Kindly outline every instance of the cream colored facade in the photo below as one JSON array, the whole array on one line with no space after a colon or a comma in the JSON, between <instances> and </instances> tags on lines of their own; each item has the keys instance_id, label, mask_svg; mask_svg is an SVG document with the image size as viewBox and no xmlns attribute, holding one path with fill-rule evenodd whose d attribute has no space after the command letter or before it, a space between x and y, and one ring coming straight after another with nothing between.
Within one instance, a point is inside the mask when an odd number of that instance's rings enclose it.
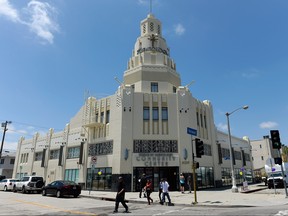
<instances>
[{"instance_id":1,"label":"cream colored facade","mask_svg":"<svg viewBox=\"0 0 288 216\"><path fill-rule=\"evenodd\" d=\"M160 178L167 178L173 190L178 190L179 186L178 181L179 173L184 173L186 177L192 173L192 145L195 156L195 148L194 137L187 133L187 127L197 130L197 137L203 140L205 153L201 158L194 158L201 165L197 171L199 187L211 187L231 184L230 173L230 161L223 158L229 151L227 134L218 131L214 125L213 108L210 100L200 101L194 98L188 87L181 85L180 75L176 69L176 64L170 56L170 51L162 34L162 23L150 13L140 24L140 35L137 39L125 72L123 81L113 96L99 99L89 97L78 113L71 120L61 132L54 133L52 128L45 137L37 134L31 140L20 139L18 146L13 176L37 174L42 176L49 182L58 179L70 179L79 182L86 188L91 188L95 190L114 190L118 175L124 176L128 187L133 191L138 190L138 178L144 172L152 178L156 190ZM249 139L240 139L232 136L232 143L239 145L234 147L235 155L235 166L236 174L241 173L240 169L251 170L252 166L250 159L250 146ZM239 176L237 183L241 183L243 177Z\"/></svg>"},{"instance_id":2,"label":"cream colored facade","mask_svg":"<svg viewBox=\"0 0 288 216\"><path fill-rule=\"evenodd\" d=\"M265 171L265 165L268 158L274 158L279 157L278 154L278 150L272 148L272 143L268 135L267 136L263 136L263 139L259 140L255 140L251 141L251 154L252 158L254 175L258 177L268 176L267 175Z\"/></svg>"}]
</instances>

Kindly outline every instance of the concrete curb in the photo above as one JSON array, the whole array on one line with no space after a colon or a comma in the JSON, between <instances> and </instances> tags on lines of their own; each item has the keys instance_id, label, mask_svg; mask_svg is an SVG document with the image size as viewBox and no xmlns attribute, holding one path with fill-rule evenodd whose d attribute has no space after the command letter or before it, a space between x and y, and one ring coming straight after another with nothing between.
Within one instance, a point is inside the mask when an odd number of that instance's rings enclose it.
<instances>
[{"instance_id":1,"label":"concrete curb","mask_svg":"<svg viewBox=\"0 0 288 216\"><path fill-rule=\"evenodd\" d=\"M258 206L250 205L210 205L199 203L195 204L195 203L188 204L178 203L172 203L176 206L189 206L189 207L193 206L198 207L196 206L215 208L232 208L236 207L239 208L244 207L242 208L252 207L256 207ZM82 197L94 199L100 200L109 201L115 202L115 198L104 197L100 197L87 195L80 195L80 197ZM146 205L148 203L144 201L132 200L125 200L126 203L141 203ZM156 202L154 203L157 204L161 205L160 203Z\"/></svg>"}]
</instances>

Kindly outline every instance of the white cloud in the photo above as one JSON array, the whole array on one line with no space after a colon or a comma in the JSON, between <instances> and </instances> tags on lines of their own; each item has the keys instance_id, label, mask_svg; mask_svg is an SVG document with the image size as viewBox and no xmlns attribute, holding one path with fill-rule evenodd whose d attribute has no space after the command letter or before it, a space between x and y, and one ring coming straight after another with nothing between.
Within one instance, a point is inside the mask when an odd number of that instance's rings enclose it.
<instances>
[{"instance_id":1,"label":"white cloud","mask_svg":"<svg viewBox=\"0 0 288 216\"><path fill-rule=\"evenodd\" d=\"M228 129L228 128L227 124L219 123L217 126L217 128L223 131L227 131Z\"/></svg>"},{"instance_id":2,"label":"white cloud","mask_svg":"<svg viewBox=\"0 0 288 216\"><path fill-rule=\"evenodd\" d=\"M138 0L138 4L143 5L147 5L148 4L148 0Z\"/></svg>"},{"instance_id":3,"label":"white cloud","mask_svg":"<svg viewBox=\"0 0 288 216\"><path fill-rule=\"evenodd\" d=\"M52 45L54 37L53 32L58 32L58 25L54 22L52 18L51 18L54 13L55 15L56 10L51 6L47 3L33 0L28 3L28 5L27 9L31 16L31 19L27 26L29 26L31 31L35 32L39 37L47 41Z\"/></svg>"},{"instance_id":4,"label":"white cloud","mask_svg":"<svg viewBox=\"0 0 288 216\"><path fill-rule=\"evenodd\" d=\"M274 122L268 121L266 122L262 122L259 126L261 127L259 128L265 129L269 129L274 128L278 126L278 123Z\"/></svg>"},{"instance_id":5,"label":"white cloud","mask_svg":"<svg viewBox=\"0 0 288 216\"><path fill-rule=\"evenodd\" d=\"M27 7L23 10L24 12L20 18L19 11L10 4L8 0L0 0L0 15L2 15L13 22L25 25L41 39L45 42L52 44L54 40L54 32L58 32L59 28L57 23L54 20L56 13L56 9L46 2L41 2L36 0L32 0L28 3Z\"/></svg>"},{"instance_id":6,"label":"white cloud","mask_svg":"<svg viewBox=\"0 0 288 216\"><path fill-rule=\"evenodd\" d=\"M184 34L186 30L183 25L179 23L180 24L175 25L174 28L174 32L178 35L180 36Z\"/></svg>"},{"instance_id":7,"label":"white cloud","mask_svg":"<svg viewBox=\"0 0 288 216\"><path fill-rule=\"evenodd\" d=\"M14 22L18 22L20 21L18 13L9 2L8 0L0 0L0 17L1 15Z\"/></svg>"},{"instance_id":8,"label":"white cloud","mask_svg":"<svg viewBox=\"0 0 288 216\"><path fill-rule=\"evenodd\" d=\"M259 70L254 68L250 68L250 69L245 72L244 72L241 74L243 78L251 79L256 77L259 76Z\"/></svg>"}]
</instances>

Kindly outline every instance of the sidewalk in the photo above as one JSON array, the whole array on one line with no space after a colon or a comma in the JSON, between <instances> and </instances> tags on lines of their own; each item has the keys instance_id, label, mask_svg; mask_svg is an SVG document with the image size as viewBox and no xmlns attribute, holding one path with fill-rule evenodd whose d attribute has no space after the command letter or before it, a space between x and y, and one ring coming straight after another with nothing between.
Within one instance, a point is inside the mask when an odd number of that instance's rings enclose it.
<instances>
[{"instance_id":1,"label":"sidewalk","mask_svg":"<svg viewBox=\"0 0 288 216\"><path fill-rule=\"evenodd\" d=\"M248 190L243 192L239 186L239 193L232 193L231 188L225 189L221 188L214 189L216 188L201 190L196 192L197 204L193 204L195 200L194 192L190 193L187 191L183 194L179 192L174 191L169 193L171 198L172 203L176 205L187 205L223 207L241 207L264 206L283 205L288 204L288 198L284 198L286 197L284 189L276 189L276 195L274 189L267 189L267 186L261 185L249 185ZM105 200L115 201L116 192L104 191L94 191L82 190L81 195L82 197L86 197L98 199ZM147 204L147 198L139 198L139 192L126 192L125 197L126 200L131 203L140 203ZM150 195L156 205L159 203L158 192L154 192Z\"/></svg>"}]
</instances>

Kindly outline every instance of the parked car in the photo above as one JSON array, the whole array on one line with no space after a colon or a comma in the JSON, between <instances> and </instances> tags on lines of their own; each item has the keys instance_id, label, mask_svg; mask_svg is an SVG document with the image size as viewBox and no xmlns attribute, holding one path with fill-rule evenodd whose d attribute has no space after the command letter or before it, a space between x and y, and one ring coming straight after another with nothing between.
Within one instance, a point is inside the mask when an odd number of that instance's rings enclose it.
<instances>
[{"instance_id":1,"label":"parked car","mask_svg":"<svg viewBox=\"0 0 288 216\"><path fill-rule=\"evenodd\" d=\"M42 195L45 196L49 194L52 195L56 196L58 198L68 195L72 195L76 198L77 197L81 194L81 186L76 183L73 181L57 180L47 185L42 188Z\"/></svg>"},{"instance_id":2,"label":"parked car","mask_svg":"<svg viewBox=\"0 0 288 216\"><path fill-rule=\"evenodd\" d=\"M20 180L16 179L12 179L8 178L10 179L4 179L0 181L0 190L7 191L12 190L16 182Z\"/></svg>"},{"instance_id":3,"label":"parked car","mask_svg":"<svg viewBox=\"0 0 288 216\"><path fill-rule=\"evenodd\" d=\"M13 187L13 191L15 192L20 191L23 193L28 193L36 191L37 193L41 193L44 182L43 177L39 176L24 176L18 181L17 181Z\"/></svg>"}]
</instances>

